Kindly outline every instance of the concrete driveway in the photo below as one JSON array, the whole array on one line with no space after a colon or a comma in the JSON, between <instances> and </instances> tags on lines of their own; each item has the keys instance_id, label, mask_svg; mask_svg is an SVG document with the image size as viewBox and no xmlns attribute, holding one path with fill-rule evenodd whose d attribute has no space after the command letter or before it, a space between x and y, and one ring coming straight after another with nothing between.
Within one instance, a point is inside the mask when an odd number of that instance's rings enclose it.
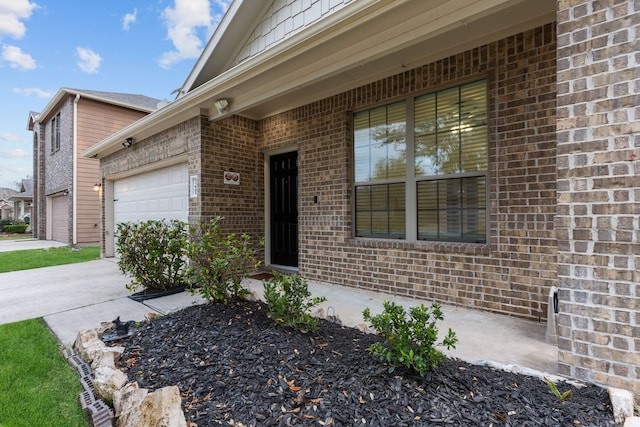
<instances>
[{"instance_id":1,"label":"concrete driveway","mask_svg":"<svg viewBox=\"0 0 640 427\"><path fill-rule=\"evenodd\" d=\"M116 259L112 258L73 264L4 273L0 273L0 324L42 317L64 345L72 343L79 330L97 328L103 322L112 320L119 316L124 320L143 320L148 312L158 312L128 298L131 292L125 288L129 281L119 270ZM4 252L17 250L38 249L66 246L59 242L29 239L0 241L0 264Z\"/></svg>"},{"instance_id":2,"label":"concrete driveway","mask_svg":"<svg viewBox=\"0 0 640 427\"><path fill-rule=\"evenodd\" d=\"M131 293L125 288L128 281L120 272L115 259L102 259L88 262L4 273L0 273L0 324L46 316L125 297ZM66 246L60 242L29 239L24 240L0 240L0 263L2 262L3 252L16 250L39 249Z\"/></svg>"},{"instance_id":3,"label":"concrete driveway","mask_svg":"<svg viewBox=\"0 0 640 427\"><path fill-rule=\"evenodd\" d=\"M130 300L131 291L125 289L130 280L119 271L116 258L107 258L87 262L4 273L0 273L0 324L42 317L49 327L63 344L68 345L72 343L80 330L100 328L102 322L107 322L119 317L123 320L143 321L149 313L164 314L202 301L184 293L143 303ZM4 252L16 250L37 249L66 246L59 242L30 239L0 241L0 264Z\"/></svg>"},{"instance_id":4,"label":"concrete driveway","mask_svg":"<svg viewBox=\"0 0 640 427\"><path fill-rule=\"evenodd\" d=\"M48 240L26 239L16 239L12 240L0 240L0 252L14 251L16 250L41 249L55 247L66 246L65 244L60 242Z\"/></svg>"},{"instance_id":5,"label":"concrete driveway","mask_svg":"<svg viewBox=\"0 0 640 427\"><path fill-rule=\"evenodd\" d=\"M0 324L35 318L125 297L131 293L126 288L127 280L120 272L116 263L110 260L103 259L88 262L5 273L0 273ZM0 253L0 263L3 258Z\"/></svg>"}]
</instances>

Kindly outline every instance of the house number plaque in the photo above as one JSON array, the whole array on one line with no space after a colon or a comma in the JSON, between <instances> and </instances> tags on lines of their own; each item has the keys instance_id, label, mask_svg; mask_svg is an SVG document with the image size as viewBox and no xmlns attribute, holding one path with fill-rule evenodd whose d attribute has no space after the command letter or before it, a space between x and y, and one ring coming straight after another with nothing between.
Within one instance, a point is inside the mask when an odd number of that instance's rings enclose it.
<instances>
[{"instance_id":1,"label":"house number plaque","mask_svg":"<svg viewBox=\"0 0 640 427\"><path fill-rule=\"evenodd\" d=\"M224 184L231 185L240 185L240 175L238 172L226 171L224 173Z\"/></svg>"}]
</instances>

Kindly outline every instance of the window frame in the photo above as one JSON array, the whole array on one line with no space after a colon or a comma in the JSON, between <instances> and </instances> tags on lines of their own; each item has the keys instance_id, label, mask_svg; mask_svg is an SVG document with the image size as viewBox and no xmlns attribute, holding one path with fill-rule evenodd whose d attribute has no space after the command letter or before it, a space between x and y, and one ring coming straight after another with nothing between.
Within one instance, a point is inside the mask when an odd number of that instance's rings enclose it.
<instances>
[{"instance_id":1,"label":"window frame","mask_svg":"<svg viewBox=\"0 0 640 427\"><path fill-rule=\"evenodd\" d=\"M351 169L353 202L352 215L352 237L356 239L369 240L386 240L425 244L440 244L489 245L491 234L490 190L491 186L489 171L491 166L489 148L490 143L489 84L487 77L481 77L428 91L392 99L387 102L354 111L351 118L354 122L356 114L366 111L404 101L405 105L405 116L406 172L405 177L371 181L356 181L355 136L355 124L353 124L351 135L351 153L353 160ZM437 175L416 176L415 153L416 148L415 139L415 107L416 99L426 95L458 87L457 88L480 81L484 81L486 85L486 145L485 149L486 169L482 171L474 171ZM418 238L418 183L424 181L431 181L468 178L471 177L482 177L485 181L485 230L484 241L476 241L457 239L430 239ZM376 235L358 235L357 228L357 214L356 197L357 187L364 186L387 185L393 183L405 183L405 238Z\"/></svg>"},{"instance_id":2,"label":"window frame","mask_svg":"<svg viewBox=\"0 0 640 427\"><path fill-rule=\"evenodd\" d=\"M60 113L58 112L51 120L51 140L50 138L51 146L51 155L60 150Z\"/></svg>"}]
</instances>

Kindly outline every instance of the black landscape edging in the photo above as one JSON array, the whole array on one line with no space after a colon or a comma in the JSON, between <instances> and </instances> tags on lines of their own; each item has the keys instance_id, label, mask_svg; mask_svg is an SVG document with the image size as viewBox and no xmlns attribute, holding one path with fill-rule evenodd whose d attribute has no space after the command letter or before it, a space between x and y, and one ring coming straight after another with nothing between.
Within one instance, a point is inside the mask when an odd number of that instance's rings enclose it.
<instances>
[{"instance_id":1,"label":"black landscape edging","mask_svg":"<svg viewBox=\"0 0 640 427\"><path fill-rule=\"evenodd\" d=\"M127 297L137 302L142 302L147 300L176 294L184 291L188 288L185 286L184 286L163 290L147 288L142 291L133 294Z\"/></svg>"},{"instance_id":2,"label":"black landscape edging","mask_svg":"<svg viewBox=\"0 0 640 427\"><path fill-rule=\"evenodd\" d=\"M107 404L95 395L93 384L93 375L91 367L74 350L64 349L63 354L67 361L77 372L80 378L80 382L84 390L79 394L79 398L82 410L91 420L92 427L112 427L115 413Z\"/></svg>"}]
</instances>

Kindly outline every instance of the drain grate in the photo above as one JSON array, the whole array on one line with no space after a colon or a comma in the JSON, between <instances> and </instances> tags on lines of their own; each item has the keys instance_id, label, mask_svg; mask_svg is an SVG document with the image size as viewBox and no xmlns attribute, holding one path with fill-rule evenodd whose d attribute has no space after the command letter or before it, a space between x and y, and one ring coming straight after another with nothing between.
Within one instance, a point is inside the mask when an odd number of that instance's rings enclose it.
<instances>
[{"instance_id":1,"label":"drain grate","mask_svg":"<svg viewBox=\"0 0 640 427\"><path fill-rule=\"evenodd\" d=\"M78 373L80 378L80 382L85 391L79 394L79 399L83 412L89 416L93 427L113 427L114 413L110 407L101 400L96 398L94 391L93 376L91 368L78 354L73 351L65 348L62 353L69 363Z\"/></svg>"},{"instance_id":2,"label":"drain grate","mask_svg":"<svg viewBox=\"0 0 640 427\"><path fill-rule=\"evenodd\" d=\"M79 355L75 354L67 358L68 362L77 370L80 376L84 376L91 375L92 371L90 365L83 360Z\"/></svg>"},{"instance_id":3,"label":"drain grate","mask_svg":"<svg viewBox=\"0 0 640 427\"><path fill-rule=\"evenodd\" d=\"M82 410L90 416L93 427L113 427L114 412L101 400L96 400Z\"/></svg>"},{"instance_id":4,"label":"drain grate","mask_svg":"<svg viewBox=\"0 0 640 427\"><path fill-rule=\"evenodd\" d=\"M80 400L81 406L83 411L87 410L88 407L92 405L96 402L95 396L93 392L87 391L80 393L79 398L80 396Z\"/></svg>"},{"instance_id":5,"label":"drain grate","mask_svg":"<svg viewBox=\"0 0 640 427\"><path fill-rule=\"evenodd\" d=\"M92 375L86 375L88 376L84 376L80 377L80 382L84 389L84 390L93 394L94 394L94 387Z\"/></svg>"}]
</instances>

